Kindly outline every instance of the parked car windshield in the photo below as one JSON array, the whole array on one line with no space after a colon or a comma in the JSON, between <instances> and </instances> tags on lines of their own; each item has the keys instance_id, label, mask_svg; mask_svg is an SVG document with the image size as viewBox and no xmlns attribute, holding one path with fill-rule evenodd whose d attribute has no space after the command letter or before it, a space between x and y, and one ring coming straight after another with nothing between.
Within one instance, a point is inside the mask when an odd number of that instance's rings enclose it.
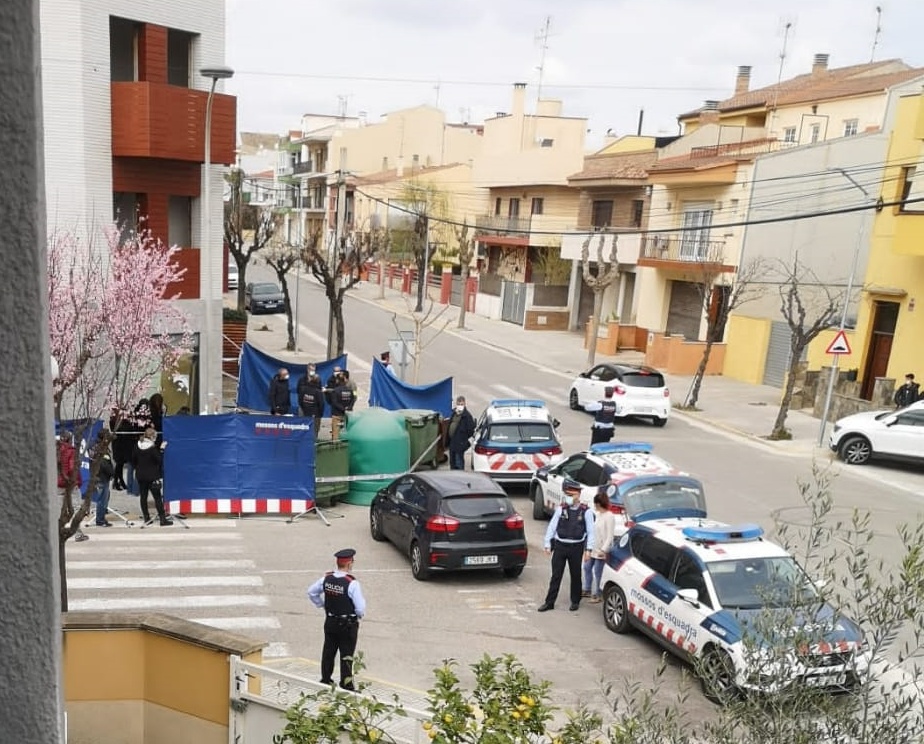
<instances>
[{"instance_id":1,"label":"parked car windshield","mask_svg":"<svg viewBox=\"0 0 924 744\"><path fill-rule=\"evenodd\" d=\"M475 495L466 494L466 495L453 496L444 498L442 502L444 512L448 515L463 518L472 518L507 515L513 512L512 505L505 496Z\"/></svg>"},{"instance_id":2,"label":"parked car windshield","mask_svg":"<svg viewBox=\"0 0 924 744\"><path fill-rule=\"evenodd\" d=\"M708 563L708 567L719 602L724 608L743 609L753 609L796 606L819 600L814 586L800 566L790 556L778 556L713 562Z\"/></svg>"},{"instance_id":3,"label":"parked car windshield","mask_svg":"<svg viewBox=\"0 0 924 744\"><path fill-rule=\"evenodd\" d=\"M499 423L491 425L488 432L488 441L500 444L507 443L548 441L553 439L554 435L551 425L547 423L529 423L525 422L515 423Z\"/></svg>"},{"instance_id":4,"label":"parked car windshield","mask_svg":"<svg viewBox=\"0 0 924 744\"><path fill-rule=\"evenodd\" d=\"M627 372L622 375L622 380L626 386L633 387L660 388L665 386L664 379L660 373L654 372Z\"/></svg>"},{"instance_id":5,"label":"parked car windshield","mask_svg":"<svg viewBox=\"0 0 924 744\"><path fill-rule=\"evenodd\" d=\"M268 283L253 284L252 294L276 294L282 292L276 284Z\"/></svg>"}]
</instances>

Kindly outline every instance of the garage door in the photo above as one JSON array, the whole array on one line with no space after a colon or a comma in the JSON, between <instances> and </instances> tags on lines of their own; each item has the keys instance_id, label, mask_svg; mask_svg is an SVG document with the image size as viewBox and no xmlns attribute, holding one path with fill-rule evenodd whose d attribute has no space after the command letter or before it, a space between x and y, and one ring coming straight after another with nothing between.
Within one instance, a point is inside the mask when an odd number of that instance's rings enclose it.
<instances>
[{"instance_id":1,"label":"garage door","mask_svg":"<svg viewBox=\"0 0 924 744\"><path fill-rule=\"evenodd\" d=\"M702 303L699 286L689 282L671 281L671 294L667 321L665 330L668 335L682 334L687 340L698 340L701 321L703 314Z\"/></svg>"},{"instance_id":2,"label":"garage door","mask_svg":"<svg viewBox=\"0 0 924 744\"><path fill-rule=\"evenodd\" d=\"M791 334L788 323L781 321L772 322L764 369L763 384L781 388L784 383L789 363Z\"/></svg>"}]
</instances>

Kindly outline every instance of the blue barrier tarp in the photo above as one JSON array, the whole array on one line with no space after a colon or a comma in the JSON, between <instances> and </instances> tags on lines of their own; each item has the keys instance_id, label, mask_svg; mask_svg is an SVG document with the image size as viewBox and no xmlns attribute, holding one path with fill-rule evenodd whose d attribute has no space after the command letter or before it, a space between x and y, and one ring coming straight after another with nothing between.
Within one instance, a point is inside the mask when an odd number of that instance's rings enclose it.
<instances>
[{"instance_id":1,"label":"blue barrier tarp","mask_svg":"<svg viewBox=\"0 0 924 744\"><path fill-rule=\"evenodd\" d=\"M384 408L388 410L415 409L435 410L445 417L451 416L453 401L453 378L450 377L430 385L417 386L405 383L396 377L379 360L374 359L371 379L369 405Z\"/></svg>"},{"instance_id":2,"label":"blue barrier tarp","mask_svg":"<svg viewBox=\"0 0 924 744\"><path fill-rule=\"evenodd\" d=\"M237 407L253 411L269 413L268 393L270 382L282 366L289 370L290 399L293 413L298 413L297 400L297 383L306 372L307 364L299 364L274 358L245 342L242 347L237 398ZM347 370L347 355L342 355L333 359L316 363L316 371L324 385L331 376L335 365ZM325 401L324 417L330 417L330 409Z\"/></svg>"}]
</instances>

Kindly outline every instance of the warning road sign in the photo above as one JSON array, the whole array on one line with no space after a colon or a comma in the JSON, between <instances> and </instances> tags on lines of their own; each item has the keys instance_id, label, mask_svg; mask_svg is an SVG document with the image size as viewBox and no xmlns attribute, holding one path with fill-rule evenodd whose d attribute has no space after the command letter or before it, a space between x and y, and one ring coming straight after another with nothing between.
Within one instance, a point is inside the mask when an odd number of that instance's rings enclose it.
<instances>
[{"instance_id":1,"label":"warning road sign","mask_svg":"<svg viewBox=\"0 0 924 744\"><path fill-rule=\"evenodd\" d=\"M826 350L826 354L841 355L848 355L852 354L849 342L845 331L841 330L837 334L831 341Z\"/></svg>"}]
</instances>

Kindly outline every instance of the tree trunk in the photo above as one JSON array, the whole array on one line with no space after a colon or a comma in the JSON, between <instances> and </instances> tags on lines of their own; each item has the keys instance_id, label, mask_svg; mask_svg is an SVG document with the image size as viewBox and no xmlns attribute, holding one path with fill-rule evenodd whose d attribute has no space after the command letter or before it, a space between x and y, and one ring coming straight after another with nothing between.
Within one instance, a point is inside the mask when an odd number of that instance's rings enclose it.
<instances>
[{"instance_id":1,"label":"tree trunk","mask_svg":"<svg viewBox=\"0 0 924 744\"><path fill-rule=\"evenodd\" d=\"M785 425L794 391L796 376L795 372L802 354L803 348L801 345L796 349L792 349L789 365L786 383L781 401L780 406L770 437L773 439L778 439L786 433Z\"/></svg>"},{"instance_id":2,"label":"tree trunk","mask_svg":"<svg viewBox=\"0 0 924 744\"><path fill-rule=\"evenodd\" d=\"M597 342L597 336L599 329L603 295L603 288L598 289L593 287L594 297L592 322L591 332L588 346L587 367L594 365Z\"/></svg>"},{"instance_id":3,"label":"tree trunk","mask_svg":"<svg viewBox=\"0 0 924 744\"><path fill-rule=\"evenodd\" d=\"M59 531L59 548L58 552L60 605L61 612L68 612L68 607L67 573L66 568L66 537Z\"/></svg>"},{"instance_id":4,"label":"tree trunk","mask_svg":"<svg viewBox=\"0 0 924 744\"><path fill-rule=\"evenodd\" d=\"M334 323L334 335L335 339L334 348L334 357L342 355L345 347L345 329L343 315L343 303L342 296L338 296L336 300L331 301L330 307Z\"/></svg>"},{"instance_id":5,"label":"tree trunk","mask_svg":"<svg viewBox=\"0 0 924 744\"><path fill-rule=\"evenodd\" d=\"M246 267L246 263L245 266L239 269L239 277L238 286L236 291L237 299L236 297L237 310L241 312L245 312L245 295L246 279L245 275Z\"/></svg>"},{"instance_id":6,"label":"tree trunk","mask_svg":"<svg viewBox=\"0 0 924 744\"><path fill-rule=\"evenodd\" d=\"M461 304L457 324L457 328L462 329L465 327L465 320L467 308L467 291L468 279L470 270L468 265L463 264L461 268Z\"/></svg>"},{"instance_id":7,"label":"tree trunk","mask_svg":"<svg viewBox=\"0 0 924 744\"><path fill-rule=\"evenodd\" d=\"M715 342L710 332L707 338L703 353L694 376L692 387L687 399L683 405L693 408L697 407L699 393L701 388L702 381L706 371L711 354L712 349Z\"/></svg>"},{"instance_id":8,"label":"tree trunk","mask_svg":"<svg viewBox=\"0 0 924 744\"><path fill-rule=\"evenodd\" d=\"M383 300L385 297L385 272L387 268L387 264L384 260L380 259L379 262L379 284L378 299Z\"/></svg>"},{"instance_id":9,"label":"tree trunk","mask_svg":"<svg viewBox=\"0 0 924 744\"><path fill-rule=\"evenodd\" d=\"M284 278L281 281L284 297L284 301L287 323L287 340L286 349L289 351L296 351L295 344L293 313L293 308L290 299L290 295L288 285Z\"/></svg>"},{"instance_id":10,"label":"tree trunk","mask_svg":"<svg viewBox=\"0 0 924 744\"><path fill-rule=\"evenodd\" d=\"M422 312L425 293L425 281L426 277L425 272L426 262L424 258L421 258L417 263L417 302L415 312Z\"/></svg>"}]
</instances>

